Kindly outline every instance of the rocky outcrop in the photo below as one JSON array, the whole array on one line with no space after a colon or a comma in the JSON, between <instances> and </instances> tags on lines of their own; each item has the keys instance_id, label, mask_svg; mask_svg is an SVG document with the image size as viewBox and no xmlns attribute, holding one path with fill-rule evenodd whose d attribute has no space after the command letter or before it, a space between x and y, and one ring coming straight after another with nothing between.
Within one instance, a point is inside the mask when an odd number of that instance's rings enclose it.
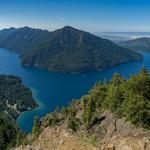
<instances>
[{"instance_id":1,"label":"rocky outcrop","mask_svg":"<svg viewBox=\"0 0 150 150\"><path fill-rule=\"evenodd\" d=\"M81 140L76 136L74 135L66 129L62 128L64 127L51 128L49 127L45 129L33 143L32 145L22 146L20 146L20 147L13 150L78 150L98 150L95 147Z\"/></svg>"},{"instance_id":2,"label":"rocky outcrop","mask_svg":"<svg viewBox=\"0 0 150 150\"><path fill-rule=\"evenodd\" d=\"M12 150L150 150L150 142L148 138L136 138L130 137L126 138L114 137L106 142L96 147L80 139L67 130L61 127L57 128L49 128L49 127L45 129L38 138L34 141L32 145L22 146L21 146Z\"/></svg>"},{"instance_id":3,"label":"rocky outcrop","mask_svg":"<svg viewBox=\"0 0 150 150\"><path fill-rule=\"evenodd\" d=\"M113 139L113 141L109 141L109 143L105 144L100 148L103 150L150 150L150 141L148 139L144 139L143 137L143 139L131 138L126 138L122 139L117 139L119 140Z\"/></svg>"},{"instance_id":4,"label":"rocky outcrop","mask_svg":"<svg viewBox=\"0 0 150 150\"><path fill-rule=\"evenodd\" d=\"M99 144L95 145L91 145L93 144L89 142L91 140L83 138L83 131L81 130L75 133L74 133L70 130L68 130L64 124L60 126L52 127L48 127L44 129L44 130L39 136L33 143L32 145L22 146L12 150L150 150L150 132L136 127L130 123L129 122L125 122L123 119L119 119L115 120L114 116L108 111L106 111L100 116L106 118L98 125L93 126L93 130L92 128L90 132L93 132L94 135L98 137L97 143Z\"/></svg>"}]
</instances>

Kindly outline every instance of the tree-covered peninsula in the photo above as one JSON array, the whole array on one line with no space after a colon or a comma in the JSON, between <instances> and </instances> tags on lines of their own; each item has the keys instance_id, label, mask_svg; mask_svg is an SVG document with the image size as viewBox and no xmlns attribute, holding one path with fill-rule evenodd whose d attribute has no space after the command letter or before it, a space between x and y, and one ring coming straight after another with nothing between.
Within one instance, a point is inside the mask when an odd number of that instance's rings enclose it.
<instances>
[{"instance_id":1,"label":"tree-covered peninsula","mask_svg":"<svg viewBox=\"0 0 150 150\"><path fill-rule=\"evenodd\" d=\"M0 112L2 112L10 116L15 119L16 119L21 112L31 109L35 108L37 105L32 96L32 93L30 89L24 86L20 78L10 75L9 76L5 75L0 75Z\"/></svg>"}]
</instances>

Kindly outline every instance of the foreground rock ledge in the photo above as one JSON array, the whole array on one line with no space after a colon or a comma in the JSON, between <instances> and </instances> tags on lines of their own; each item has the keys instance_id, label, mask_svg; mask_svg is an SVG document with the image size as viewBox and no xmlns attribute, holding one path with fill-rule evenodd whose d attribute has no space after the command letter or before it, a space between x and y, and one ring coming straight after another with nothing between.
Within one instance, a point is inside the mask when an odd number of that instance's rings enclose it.
<instances>
[{"instance_id":1,"label":"foreground rock ledge","mask_svg":"<svg viewBox=\"0 0 150 150\"><path fill-rule=\"evenodd\" d=\"M78 137L73 134L68 130L63 127L58 127L54 128L50 127L47 127L39 136L33 143L32 145L22 146L12 149L13 150L150 150L150 142L148 138L140 138L128 137L124 138L118 137L113 137L109 139L106 140L108 141L103 141L103 142L100 146L96 147L88 143L87 143Z\"/></svg>"}]
</instances>

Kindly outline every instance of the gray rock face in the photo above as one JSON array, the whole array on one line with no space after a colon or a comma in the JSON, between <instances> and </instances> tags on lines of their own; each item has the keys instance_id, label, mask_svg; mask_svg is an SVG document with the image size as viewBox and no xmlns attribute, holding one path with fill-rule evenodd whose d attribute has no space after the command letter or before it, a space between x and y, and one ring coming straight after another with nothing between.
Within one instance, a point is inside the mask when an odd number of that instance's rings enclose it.
<instances>
[{"instance_id":1,"label":"gray rock face","mask_svg":"<svg viewBox=\"0 0 150 150\"><path fill-rule=\"evenodd\" d=\"M150 130L149 132L142 129L137 128L128 122L126 122L122 119L117 119L116 121L114 117L108 110L101 115L106 117L105 118L101 123L101 124L92 129L93 134L99 136L99 143L96 147L87 142L80 138L79 137L82 131L78 131L78 133L74 134L67 129L64 124L61 126L53 127L49 127L45 128L43 132L36 138L32 145L25 146L21 146L12 150L37 150L41 149L46 150L94 150L150 150Z\"/></svg>"}]
</instances>

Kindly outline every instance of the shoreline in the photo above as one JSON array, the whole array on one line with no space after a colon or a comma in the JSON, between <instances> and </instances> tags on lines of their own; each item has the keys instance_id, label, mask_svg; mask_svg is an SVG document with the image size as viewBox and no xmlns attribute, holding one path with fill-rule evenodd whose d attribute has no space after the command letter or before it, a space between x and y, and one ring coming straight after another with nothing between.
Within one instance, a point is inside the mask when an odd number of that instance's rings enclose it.
<instances>
[{"instance_id":1,"label":"shoreline","mask_svg":"<svg viewBox=\"0 0 150 150\"><path fill-rule=\"evenodd\" d=\"M22 129L23 131L28 133L29 132L31 131L24 131L24 128L23 130L21 126L21 121L24 117L25 115L26 117L26 114L36 111L40 110L44 108L44 104L39 100L38 100L37 96L37 92L34 88L30 88L32 92L32 96L36 103L37 103L37 107L33 108L34 109L31 108L28 110L21 112L18 116L16 120L16 122L20 129Z\"/></svg>"}]
</instances>

